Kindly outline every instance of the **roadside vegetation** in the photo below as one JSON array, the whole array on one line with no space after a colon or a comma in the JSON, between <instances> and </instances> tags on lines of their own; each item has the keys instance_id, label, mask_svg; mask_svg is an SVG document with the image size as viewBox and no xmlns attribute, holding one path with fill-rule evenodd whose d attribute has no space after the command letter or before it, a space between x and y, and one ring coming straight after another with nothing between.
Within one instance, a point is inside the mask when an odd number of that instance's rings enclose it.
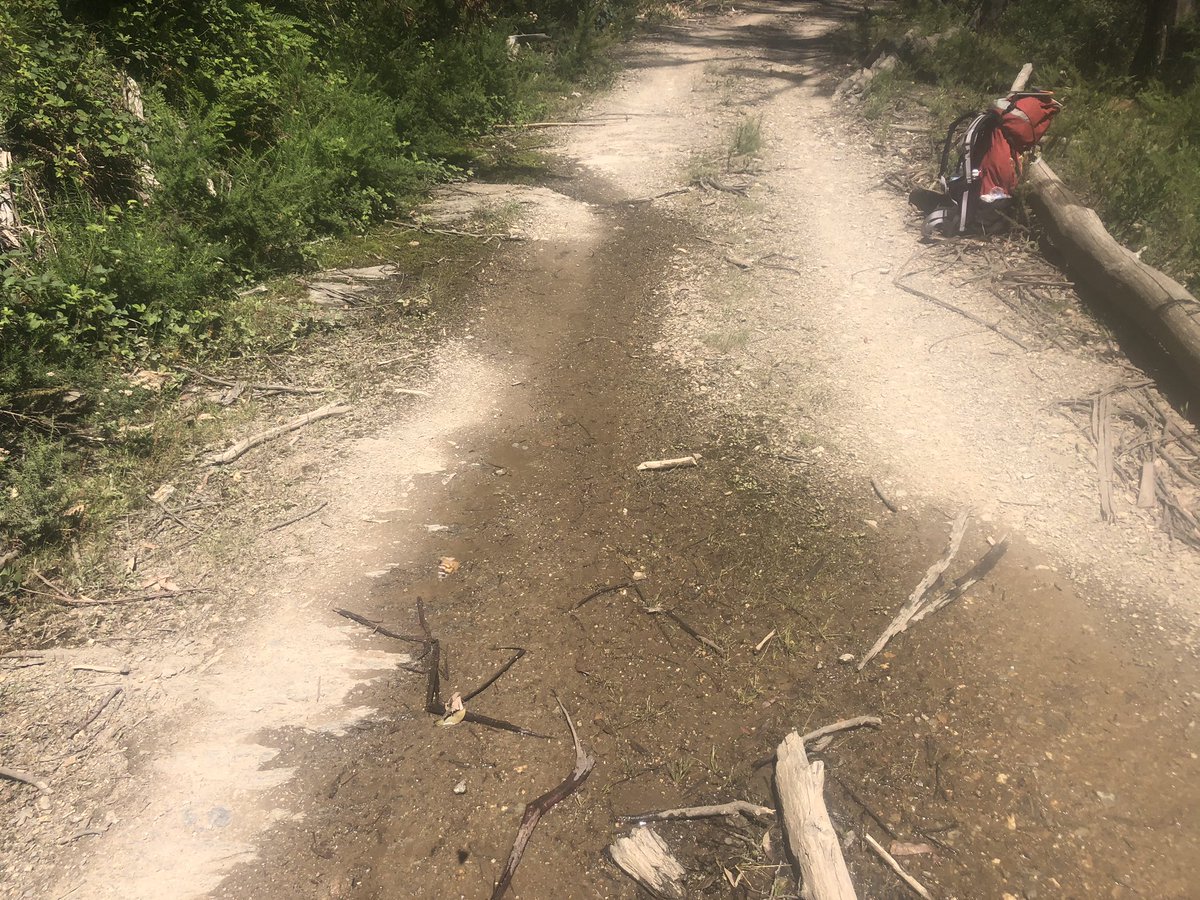
<instances>
[{"instance_id":1,"label":"roadside vegetation","mask_svg":"<svg viewBox=\"0 0 1200 900\"><path fill-rule=\"evenodd\" d=\"M1066 107L1051 129L1044 152L1056 171L1094 207L1117 238L1195 290L1200 289L1200 102L1200 26L1194 4L1180 0L903 0L869 7L857 23L857 45L864 54L883 46L900 47L907 32L936 37L903 54L899 67L874 79L863 110L874 118L913 103L923 104L942 127L959 113L983 106L1006 91L1023 62L1034 62L1034 84L1055 90Z\"/></svg>"},{"instance_id":2,"label":"roadside vegetation","mask_svg":"<svg viewBox=\"0 0 1200 900\"><path fill-rule=\"evenodd\" d=\"M333 258L343 263L354 238L406 214L433 184L469 174L479 157L482 139L496 125L540 116L576 83L599 77L605 65L604 49L644 12L644 0L470 0L367 0L205 0L192 4L26 0L0 5L0 446L0 596L22 582L40 553L52 558L145 498L136 472L180 457L187 440L163 411L183 380L178 365L241 361L294 346L313 330L313 321L280 293L247 290L282 274L316 269ZM508 35L537 32L549 36L511 53ZM498 167L493 151L483 165Z\"/></svg>"}]
</instances>

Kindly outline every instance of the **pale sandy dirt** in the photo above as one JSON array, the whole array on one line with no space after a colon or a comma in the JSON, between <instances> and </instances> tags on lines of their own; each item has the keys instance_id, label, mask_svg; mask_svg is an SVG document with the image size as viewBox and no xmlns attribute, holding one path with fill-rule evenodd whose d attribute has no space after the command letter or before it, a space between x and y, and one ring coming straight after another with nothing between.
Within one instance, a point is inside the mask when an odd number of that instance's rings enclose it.
<instances>
[{"instance_id":1,"label":"pale sandy dirt","mask_svg":"<svg viewBox=\"0 0 1200 900\"><path fill-rule=\"evenodd\" d=\"M635 896L599 855L620 812L738 796L770 803L770 782L750 765L793 726L871 711L885 716L885 732L855 736L825 758L903 839L938 841L938 853L906 862L941 897L1190 897L1196 848L1194 699L1197 560L1128 507L1112 527L1098 523L1091 450L1052 405L1129 376L1130 367L1054 350L1026 353L892 287L891 278L919 247L905 209L880 183L887 164L857 144L826 98L836 72L822 36L845 8L791 1L674 25L630 48L627 73L584 114L606 124L565 135L558 153L580 172L546 187L472 186L449 192L434 217L465 227L508 227L526 239L481 271L464 318L447 322L428 369L380 375L352 414L239 466L265 497L299 484L304 506L327 499L319 515L193 564L224 589L176 631L121 646L135 664L100 759L56 769L54 797L9 793L28 838L6 841L4 897L485 897L511 840L521 804L560 780L570 748L469 727L435 729L422 712L422 680L400 669L412 645L380 640L328 612L344 605L411 632L414 597L423 595L458 679L480 680L497 665L495 645L518 641L530 652L477 708L558 735L555 697L566 698L601 765L582 793L547 817L514 884L514 898ZM945 540L945 521L963 504L978 512L965 557L1010 529L1016 546L985 590L916 629L860 677L836 659L867 647ZM746 866L752 896L766 896L775 872L754 854L763 831L707 825L664 830L689 867L696 896L728 896L721 868ZM687 184L697 171L722 170L734 124L761 114L764 149L739 163L755 181L747 200L711 190L628 204ZM575 598L645 570L647 591L730 648L720 659L640 611L627 592L566 617ZM902 896L894 879L848 832L878 829L848 792L827 789L862 897ZM649 479L633 471L639 459L700 451L700 469ZM994 320L995 301L929 275L918 284ZM869 493L875 474L905 509L890 517ZM462 572L439 581L438 556L460 557ZM761 658L751 649L776 625L782 637ZM103 835L71 837L99 821Z\"/></svg>"}]
</instances>

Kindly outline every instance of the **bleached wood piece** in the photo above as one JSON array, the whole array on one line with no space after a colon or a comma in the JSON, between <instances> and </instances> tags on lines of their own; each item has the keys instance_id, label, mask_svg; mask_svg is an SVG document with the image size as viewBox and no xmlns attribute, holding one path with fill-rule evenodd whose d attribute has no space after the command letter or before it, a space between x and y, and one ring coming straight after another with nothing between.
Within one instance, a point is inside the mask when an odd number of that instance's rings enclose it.
<instances>
[{"instance_id":1,"label":"bleached wood piece","mask_svg":"<svg viewBox=\"0 0 1200 900\"><path fill-rule=\"evenodd\" d=\"M857 670L861 671L886 645L892 637L905 631L929 590L947 569L957 554L965 531L969 510L962 510L952 528L949 544L943 557L930 566L921 582L915 588L904 605L870 650L857 665Z\"/></svg>"},{"instance_id":2,"label":"bleached wood piece","mask_svg":"<svg viewBox=\"0 0 1200 900\"><path fill-rule=\"evenodd\" d=\"M868 844L883 860L912 890L925 900L932 900L928 890L907 872L891 854L886 850L868 833L864 832L864 838Z\"/></svg>"},{"instance_id":3,"label":"bleached wood piece","mask_svg":"<svg viewBox=\"0 0 1200 900\"><path fill-rule=\"evenodd\" d=\"M687 872L674 857L661 837L650 827L643 826L634 828L630 835L616 839L608 848L609 856L615 864L654 896L681 900L685 896L681 880Z\"/></svg>"},{"instance_id":4,"label":"bleached wood piece","mask_svg":"<svg viewBox=\"0 0 1200 900\"><path fill-rule=\"evenodd\" d=\"M775 778L785 832L791 854L799 870L797 875L803 887L804 895L812 900L858 900L848 872L837 835L830 820L823 795L824 779L824 764L819 760L810 762L805 751L804 742L798 732L792 731L778 747Z\"/></svg>"},{"instance_id":5,"label":"bleached wood piece","mask_svg":"<svg viewBox=\"0 0 1200 900\"><path fill-rule=\"evenodd\" d=\"M343 415L351 411L352 407L335 403L324 406L277 426L237 442L222 452L209 459L209 465L221 465L234 461L253 448L290 432L326 418Z\"/></svg>"},{"instance_id":6,"label":"bleached wood piece","mask_svg":"<svg viewBox=\"0 0 1200 900\"><path fill-rule=\"evenodd\" d=\"M865 727L878 728L882 726L882 719L874 716L858 716L826 725L816 729L802 736L802 740L805 745L815 751L820 751L828 747L834 735L843 731Z\"/></svg>"},{"instance_id":7,"label":"bleached wood piece","mask_svg":"<svg viewBox=\"0 0 1200 900\"><path fill-rule=\"evenodd\" d=\"M1028 81L1032 74L1033 68L1033 63L1025 63L1015 79L1010 89L1010 93L1020 92L1025 90Z\"/></svg>"},{"instance_id":8,"label":"bleached wood piece","mask_svg":"<svg viewBox=\"0 0 1200 900\"><path fill-rule=\"evenodd\" d=\"M11 185L9 181L9 174L13 164L11 153L0 147L0 251L13 250L19 248L21 244L19 233L19 219L16 213Z\"/></svg>"},{"instance_id":9,"label":"bleached wood piece","mask_svg":"<svg viewBox=\"0 0 1200 900\"><path fill-rule=\"evenodd\" d=\"M688 456L679 458L647 461L640 463L637 467L637 471L653 471L692 467L697 466L697 459L693 456Z\"/></svg>"},{"instance_id":10,"label":"bleached wood piece","mask_svg":"<svg viewBox=\"0 0 1200 900\"><path fill-rule=\"evenodd\" d=\"M773 808L762 806L742 800L734 800L722 804L679 808L622 816L618 818L625 821L650 822L744 815L750 817L759 817L774 816L776 812Z\"/></svg>"}]
</instances>

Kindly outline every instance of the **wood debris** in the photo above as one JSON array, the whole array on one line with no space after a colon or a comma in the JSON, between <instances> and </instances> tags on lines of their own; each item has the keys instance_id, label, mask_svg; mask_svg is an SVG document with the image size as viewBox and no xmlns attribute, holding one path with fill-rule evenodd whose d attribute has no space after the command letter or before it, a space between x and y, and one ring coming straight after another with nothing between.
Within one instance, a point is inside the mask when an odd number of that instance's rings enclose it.
<instances>
[{"instance_id":1,"label":"wood debris","mask_svg":"<svg viewBox=\"0 0 1200 900\"><path fill-rule=\"evenodd\" d=\"M824 797L824 764L819 760L809 762L801 735L794 731L780 743L776 753L775 783L779 798L786 838L797 869L797 879L803 886L806 895L814 900L856 900L857 895L849 874L837 835L830 820Z\"/></svg>"},{"instance_id":2,"label":"wood debris","mask_svg":"<svg viewBox=\"0 0 1200 900\"><path fill-rule=\"evenodd\" d=\"M236 460L253 448L318 421L328 418L343 415L350 412L353 407L336 403L332 403L295 418L285 423L248 437L233 444L228 448L210 458L208 464L212 466L227 464Z\"/></svg>"},{"instance_id":3,"label":"wood debris","mask_svg":"<svg viewBox=\"0 0 1200 900\"><path fill-rule=\"evenodd\" d=\"M864 832L863 836L866 842L895 873L917 894L925 900L932 900L931 896L925 887L909 874L890 853L886 850L868 833Z\"/></svg>"},{"instance_id":4,"label":"wood debris","mask_svg":"<svg viewBox=\"0 0 1200 900\"><path fill-rule=\"evenodd\" d=\"M941 577L957 554L966 529L969 511L963 510L953 524L948 546L942 557L931 565L898 614L884 631L871 649L855 667L860 671L883 649L893 636L902 632L906 629L932 587Z\"/></svg>"},{"instance_id":5,"label":"wood debris","mask_svg":"<svg viewBox=\"0 0 1200 900\"><path fill-rule=\"evenodd\" d=\"M693 455L671 459L664 459L647 461L640 463L637 467L637 471L659 471L680 468L690 468L698 465L697 459Z\"/></svg>"},{"instance_id":6,"label":"wood debris","mask_svg":"<svg viewBox=\"0 0 1200 900\"><path fill-rule=\"evenodd\" d=\"M492 900L499 900L509 889L513 876L523 857L525 850L540 819L557 804L575 792L585 782L595 765L595 758L586 752L580 743L575 726L561 699L558 703L570 731L576 755L574 768L559 785L527 804L508 860L491 896Z\"/></svg>"},{"instance_id":7,"label":"wood debris","mask_svg":"<svg viewBox=\"0 0 1200 900\"><path fill-rule=\"evenodd\" d=\"M702 818L746 816L750 818L771 817L775 815L775 809L740 800L734 800L722 804L703 806L685 807L619 816L620 821L653 822L675 820L685 820Z\"/></svg>"},{"instance_id":8,"label":"wood debris","mask_svg":"<svg viewBox=\"0 0 1200 900\"><path fill-rule=\"evenodd\" d=\"M642 826L633 829L629 835L618 838L606 850L614 863L654 897L682 900L685 895L682 880L687 872L670 851L663 839L650 827Z\"/></svg>"}]
</instances>

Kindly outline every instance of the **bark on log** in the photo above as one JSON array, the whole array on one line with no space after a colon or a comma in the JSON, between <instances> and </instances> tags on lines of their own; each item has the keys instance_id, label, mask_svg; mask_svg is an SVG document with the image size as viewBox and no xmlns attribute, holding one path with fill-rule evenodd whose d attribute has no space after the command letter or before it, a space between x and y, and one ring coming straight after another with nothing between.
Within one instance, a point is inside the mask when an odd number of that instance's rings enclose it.
<instances>
[{"instance_id":1,"label":"bark on log","mask_svg":"<svg viewBox=\"0 0 1200 900\"><path fill-rule=\"evenodd\" d=\"M778 749L775 779L788 845L798 870L798 880L802 883L804 895L812 900L858 900L849 875L838 838L830 820L823 796L824 768L822 761L808 761L801 735L794 731L783 740Z\"/></svg>"},{"instance_id":2,"label":"bark on log","mask_svg":"<svg viewBox=\"0 0 1200 900\"><path fill-rule=\"evenodd\" d=\"M1082 204L1044 161L1039 159L1028 167L1027 180L1031 193L1030 200L1035 212L1046 227L1054 244L1063 255L1072 275L1154 338L1194 385L1200 386L1200 303L1185 287L1162 272L1144 263L1111 236L1096 213Z\"/></svg>"}]
</instances>

